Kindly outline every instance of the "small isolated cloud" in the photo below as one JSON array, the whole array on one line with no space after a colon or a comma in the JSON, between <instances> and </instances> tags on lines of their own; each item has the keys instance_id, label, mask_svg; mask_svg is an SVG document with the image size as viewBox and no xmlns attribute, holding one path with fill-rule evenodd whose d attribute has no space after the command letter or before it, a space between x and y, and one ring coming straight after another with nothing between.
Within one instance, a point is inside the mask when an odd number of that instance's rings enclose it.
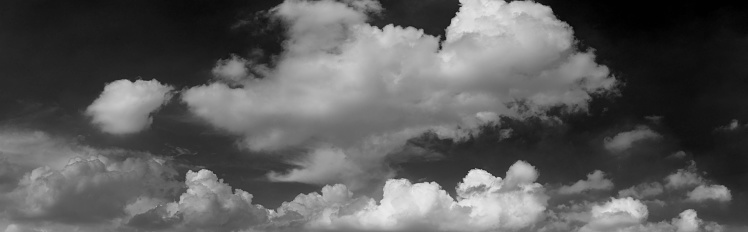
<instances>
[{"instance_id":1,"label":"small isolated cloud","mask_svg":"<svg viewBox=\"0 0 748 232\"><path fill-rule=\"evenodd\" d=\"M669 156L668 157L668 158L681 159L685 158L688 154L684 151L678 151L674 153Z\"/></svg>"},{"instance_id":2,"label":"small isolated cloud","mask_svg":"<svg viewBox=\"0 0 748 232\"><path fill-rule=\"evenodd\" d=\"M595 170L595 171L587 175L587 180L580 180L570 186L563 186L559 189L559 193L564 194L576 194L591 190L608 190L613 189L614 185L612 181L604 178L604 172L599 170Z\"/></svg>"},{"instance_id":3,"label":"small isolated cloud","mask_svg":"<svg viewBox=\"0 0 748 232\"><path fill-rule=\"evenodd\" d=\"M721 202L729 202L732 198L730 190L726 187L722 185L702 185L698 186L687 194L688 200L700 202L701 201L713 200Z\"/></svg>"},{"instance_id":4,"label":"small isolated cloud","mask_svg":"<svg viewBox=\"0 0 748 232\"><path fill-rule=\"evenodd\" d=\"M149 127L152 121L151 114L156 111L170 99L173 87L162 84L156 80L148 80L150 81L139 80L132 82L125 79L121 79L110 83L105 86L104 90L100 95L86 110L86 114L92 117L92 123L96 125L104 132L114 134L125 134L139 132Z\"/></svg>"},{"instance_id":5,"label":"small isolated cloud","mask_svg":"<svg viewBox=\"0 0 748 232\"><path fill-rule=\"evenodd\" d=\"M664 191L663 185L658 182L653 182L649 183L644 183L625 189L619 191L618 194L619 197L631 197L637 199L645 199L657 196L663 193Z\"/></svg>"},{"instance_id":6,"label":"small isolated cloud","mask_svg":"<svg viewBox=\"0 0 748 232\"><path fill-rule=\"evenodd\" d=\"M743 128L748 127L748 125L740 125L739 120L735 119L733 119L729 124L716 128L715 131L734 131Z\"/></svg>"},{"instance_id":7,"label":"small isolated cloud","mask_svg":"<svg viewBox=\"0 0 748 232\"><path fill-rule=\"evenodd\" d=\"M625 151L632 147L636 142L648 140L658 140L662 138L662 136L649 128L645 126L638 126L637 128L631 131L623 132L619 133L613 137L609 137L605 138L604 143L604 147L609 151L617 153Z\"/></svg>"}]
</instances>

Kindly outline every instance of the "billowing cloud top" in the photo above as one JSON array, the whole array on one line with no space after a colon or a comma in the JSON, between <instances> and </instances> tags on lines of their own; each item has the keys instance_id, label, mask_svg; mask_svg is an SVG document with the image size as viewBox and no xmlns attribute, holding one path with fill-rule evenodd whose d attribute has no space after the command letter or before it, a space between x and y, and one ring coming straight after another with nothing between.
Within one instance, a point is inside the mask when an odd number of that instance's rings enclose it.
<instances>
[{"instance_id":1,"label":"billowing cloud top","mask_svg":"<svg viewBox=\"0 0 748 232\"><path fill-rule=\"evenodd\" d=\"M272 69L263 69L264 77L211 83L190 88L182 93L182 99L194 114L219 128L243 137L243 147L263 151L300 147L311 150L306 158L288 161L299 168L283 173L270 172L270 180L322 184L345 183L355 189L381 182L392 176L393 171L383 164L386 156L404 145L407 140L431 130L443 137L456 138L466 134L456 128L470 129L496 120L501 116L520 116L541 114L551 106L564 106L573 111L585 111L592 92L612 91L617 81L609 75L609 68L596 64L593 52L575 50L572 27L556 18L550 8L533 2L507 2L495 0L463 0L459 11L447 29L444 40L415 28L390 25L381 28L367 24L368 15L383 10L376 1L286 1L270 11L271 16L283 22L287 29L283 50ZM214 69L229 76L244 75L244 68L253 66L253 62L233 58L220 64Z\"/></svg>"},{"instance_id":2,"label":"billowing cloud top","mask_svg":"<svg viewBox=\"0 0 748 232\"><path fill-rule=\"evenodd\" d=\"M125 134L138 132L149 127L152 121L150 114L158 109L170 99L170 92L174 87L162 84L156 80L148 80L150 81L138 80L134 82L125 79L112 82L106 85L102 94L86 109L86 114L92 117L92 122L98 126L102 131L113 134Z\"/></svg>"},{"instance_id":3,"label":"billowing cloud top","mask_svg":"<svg viewBox=\"0 0 748 232\"><path fill-rule=\"evenodd\" d=\"M557 19L548 7L535 3L486 0L463 0L461 8L448 28L445 42L412 27L387 26L379 28L366 24L367 13L379 10L378 4L348 4L331 1L286 1L271 12L288 25L288 39L277 65L265 78L246 81L244 88L232 88L220 82L194 87L184 92L183 99L194 113L220 128L246 136L246 146L256 150L267 150L299 145L315 140L346 146L372 135L397 132L407 129L460 124L463 119L483 112L517 114L504 104L520 99L527 100L534 109L563 104L583 110L591 92L611 89L616 82L605 67L596 64L592 52L579 52L574 49L572 31L567 24Z\"/></svg>"}]
</instances>

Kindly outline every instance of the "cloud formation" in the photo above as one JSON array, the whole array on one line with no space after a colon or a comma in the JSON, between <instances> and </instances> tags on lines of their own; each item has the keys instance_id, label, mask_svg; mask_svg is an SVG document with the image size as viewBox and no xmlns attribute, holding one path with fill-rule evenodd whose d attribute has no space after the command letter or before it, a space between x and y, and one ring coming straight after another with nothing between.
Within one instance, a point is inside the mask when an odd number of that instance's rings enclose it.
<instances>
[{"instance_id":1,"label":"cloud formation","mask_svg":"<svg viewBox=\"0 0 748 232\"><path fill-rule=\"evenodd\" d=\"M599 170L595 170L595 171L587 175L587 180L580 180L570 186L564 185L559 189L559 193L564 194L576 194L591 190L608 190L613 189L614 185L612 181L604 178L604 172Z\"/></svg>"},{"instance_id":2,"label":"cloud formation","mask_svg":"<svg viewBox=\"0 0 748 232\"><path fill-rule=\"evenodd\" d=\"M694 201L698 201L713 200L721 202L727 202L731 200L732 196L730 190L726 187L722 185L701 185L698 186L687 194L689 200Z\"/></svg>"},{"instance_id":3,"label":"cloud formation","mask_svg":"<svg viewBox=\"0 0 748 232\"><path fill-rule=\"evenodd\" d=\"M102 156L72 159L69 164L60 170L54 170L47 167L38 168L25 175L20 181L16 189L9 193L11 199L15 199L17 203L9 208L12 217L27 220L42 220L75 223L98 222L125 215L125 207L141 196L163 197L171 191L169 181L176 173L171 169L163 166L163 161L151 158L137 158L133 157L122 160L118 160Z\"/></svg>"},{"instance_id":4,"label":"cloud formation","mask_svg":"<svg viewBox=\"0 0 748 232\"><path fill-rule=\"evenodd\" d=\"M208 170L201 170L197 172L187 171L185 183L188 189L179 197L179 201L165 204L136 216L130 221L129 225L142 228L156 229L163 227L184 231L235 231L255 225L266 223L269 211L258 205L252 204L252 195L238 188L232 192L232 188L221 180L212 172Z\"/></svg>"},{"instance_id":5,"label":"cloud formation","mask_svg":"<svg viewBox=\"0 0 748 232\"><path fill-rule=\"evenodd\" d=\"M631 197L635 199L644 199L657 196L664 192L663 185L658 182L653 182L649 183L642 183L638 185L625 189L619 191L618 194L619 197Z\"/></svg>"},{"instance_id":6,"label":"cloud formation","mask_svg":"<svg viewBox=\"0 0 748 232\"><path fill-rule=\"evenodd\" d=\"M573 110L585 110L591 93L612 90L617 81L609 75L608 67L597 65L593 51L577 51L574 46L573 32L567 24L557 19L548 7L532 2L507 2L495 0L463 0L459 11L446 31L446 38L441 40L416 28L389 25L381 28L367 24L368 15L383 10L376 1L340 1L285 1L271 11L272 16L285 23L287 28L283 51L274 67L261 79L244 80L242 87L235 87L219 82L193 87L183 92L182 99L194 114L217 127L242 136L246 147L253 150L274 150L299 146L313 150L306 161L293 163L302 166L286 175L270 174L276 180L316 183L340 183L339 179L324 178L331 174L315 171L327 168L364 172L385 167L380 173L390 173L382 163L386 155L405 144L406 140L429 130L441 130L443 135L456 134L448 131L483 120L485 115L505 115L516 116L542 112L549 107L561 105ZM315 160L327 160L333 158L340 160L333 162L344 167L319 166ZM380 138L388 138L380 147ZM411 136L392 136L406 134Z\"/></svg>"},{"instance_id":7,"label":"cloud formation","mask_svg":"<svg viewBox=\"0 0 748 232\"><path fill-rule=\"evenodd\" d=\"M300 194L293 201L285 202L276 210L269 210L259 205L252 205L252 195L239 189L231 191L231 187L224 183L208 170L187 173L187 192L182 195L179 201L162 205L132 218L128 225L138 228L163 229L177 229L181 231L214 231L307 229L320 230L424 230L457 231L514 230L531 227L542 219L548 199L541 184L535 183L539 174L534 167L523 161L519 161L510 167L504 178L496 177L485 171L477 169L471 170L456 187L457 199L451 196L435 182L413 183L404 179L389 179L384 186L382 199L378 201L365 196L357 197L342 184L324 186L320 193Z\"/></svg>"},{"instance_id":8,"label":"cloud formation","mask_svg":"<svg viewBox=\"0 0 748 232\"><path fill-rule=\"evenodd\" d=\"M123 79L108 83L100 95L86 110L86 114L92 118L92 122L96 125L104 132L112 134L126 134L138 132L147 128L151 125L152 121L150 114L156 111L170 99L173 87L162 84L156 80L148 80L150 81L138 80L133 82Z\"/></svg>"},{"instance_id":9,"label":"cloud formation","mask_svg":"<svg viewBox=\"0 0 748 232\"><path fill-rule=\"evenodd\" d=\"M577 231L581 232L604 231L626 231L649 232L697 232L695 231L712 232L723 231L723 227L717 223L711 222L705 222L697 217L696 211L692 209L688 209L682 212L675 218L669 221L653 222L647 222L647 218L649 214L647 206L638 200L629 197L625 198L614 198L603 204L596 204L591 207L589 221Z\"/></svg>"},{"instance_id":10,"label":"cloud formation","mask_svg":"<svg viewBox=\"0 0 748 232\"><path fill-rule=\"evenodd\" d=\"M645 126L638 126L636 129L629 131L619 133L613 137L609 137L605 138L604 143L604 147L608 150L616 153L625 151L632 147L635 143L639 141L650 140L658 140L662 138L662 136L649 128Z\"/></svg>"}]
</instances>

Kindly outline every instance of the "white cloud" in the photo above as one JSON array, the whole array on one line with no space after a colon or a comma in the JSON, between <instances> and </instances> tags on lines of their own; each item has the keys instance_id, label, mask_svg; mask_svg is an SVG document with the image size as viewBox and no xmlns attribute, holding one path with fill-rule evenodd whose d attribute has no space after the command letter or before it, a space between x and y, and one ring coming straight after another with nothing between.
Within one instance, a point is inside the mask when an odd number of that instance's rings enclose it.
<instances>
[{"instance_id":1,"label":"white cloud","mask_svg":"<svg viewBox=\"0 0 748 232\"><path fill-rule=\"evenodd\" d=\"M719 127L714 130L719 131L734 131L739 129L742 127L748 127L748 125L740 125L739 120L735 119L733 119L729 124Z\"/></svg>"},{"instance_id":2,"label":"white cloud","mask_svg":"<svg viewBox=\"0 0 748 232\"><path fill-rule=\"evenodd\" d=\"M172 179L177 174L168 159L157 157L147 153L115 149L99 149L86 146L68 138L53 136L41 131L32 131L19 129L3 128L0 132L0 210L0 230L4 229L6 222L13 229L23 231L102 231L117 225L120 220L126 219L146 208L150 209L177 194L180 184Z\"/></svg>"},{"instance_id":3,"label":"white cloud","mask_svg":"<svg viewBox=\"0 0 748 232\"><path fill-rule=\"evenodd\" d=\"M591 216L587 224L578 229L579 232L606 231L629 232L694 232L699 231L708 232L713 232L722 231L723 226L713 222L705 222L698 218L695 210L689 209L682 212L676 217L669 221L654 222L647 222L648 212L647 207L638 200L630 198L619 198L613 199L601 205L594 205L590 211Z\"/></svg>"},{"instance_id":4,"label":"white cloud","mask_svg":"<svg viewBox=\"0 0 748 232\"><path fill-rule=\"evenodd\" d=\"M563 186L559 189L559 193L564 194L576 194L591 190L608 190L613 189L614 185L612 181L604 178L604 172L599 170L595 170L595 171L587 175L587 180L580 180L570 186Z\"/></svg>"},{"instance_id":5,"label":"white cloud","mask_svg":"<svg viewBox=\"0 0 748 232\"><path fill-rule=\"evenodd\" d=\"M639 201L629 197L627 198L612 199L604 204L593 206L591 210L591 219L589 223L580 229L580 231L619 231L616 229L636 226L642 224L647 218L649 213L647 207Z\"/></svg>"},{"instance_id":6,"label":"white cloud","mask_svg":"<svg viewBox=\"0 0 748 232\"><path fill-rule=\"evenodd\" d=\"M107 220L119 218L126 215L125 208L142 196L160 198L166 197L179 186L170 181L176 173L172 168L164 165L164 160L145 154L128 157L104 156L82 156L71 160L66 166L59 170L46 167L37 168L25 175L20 181L15 189L5 196L15 201L8 208L11 217L25 221L45 221L71 223L81 223L102 222Z\"/></svg>"},{"instance_id":7,"label":"white cloud","mask_svg":"<svg viewBox=\"0 0 748 232\"><path fill-rule=\"evenodd\" d=\"M252 204L252 195L240 189L235 189L232 193L232 188L221 180L211 171L203 169L197 172L188 171L185 182L187 186L187 191L181 195L179 201L166 204L165 207L170 217L178 217L181 221L180 226L187 230L210 231L233 231L255 225L265 223L268 219L268 210L261 206Z\"/></svg>"},{"instance_id":8,"label":"white cloud","mask_svg":"<svg viewBox=\"0 0 748 232\"><path fill-rule=\"evenodd\" d=\"M721 202L729 202L732 198L730 190L726 187L722 185L702 185L698 186L687 194L688 200L693 201L698 201L713 200Z\"/></svg>"},{"instance_id":9,"label":"white cloud","mask_svg":"<svg viewBox=\"0 0 748 232\"><path fill-rule=\"evenodd\" d=\"M179 201L166 204L134 217L128 224L137 228L154 229L175 229L181 231L195 231L276 230L298 230L302 229L347 231L354 230L437 230L460 231L514 230L530 227L542 219L548 199L542 185L535 183L539 174L534 167L523 161L518 161L509 168L504 179L478 169L471 170L456 189L458 198L453 198L435 182L413 183L404 179L389 179L383 189L383 196L380 201L364 196L354 198L352 192L343 184L323 187L321 193L300 194L292 202L285 202L275 210L268 210L261 206L252 204L252 195L239 189L231 191L231 187L220 180L211 171L188 172L186 182L188 188Z\"/></svg>"},{"instance_id":10,"label":"white cloud","mask_svg":"<svg viewBox=\"0 0 748 232\"><path fill-rule=\"evenodd\" d=\"M36 131L4 128L0 130L0 157L10 163L24 169L31 169L43 166L49 166L52 168L59 169L64 167L70 159L81 155L93 153L95 150L82 146L77 146L74 141L67 139L52 136L42 131Z\"/></svg>"},{"instance_id":11,"label":"white cloud","mask_svg":"<svg viewBox=\"0 0 748 232\"><path fill-rule=\"evenodd\" d=\"M355 173L371 171L369 163L384 162L384 159L358 158L362 156L384 157L411 137L389 135L407 133L415 136L430 129L453 130L459 125L485 119L480 115L516 115L541 112L549 106L564 105L576 110L585 110L591 92L611 90L616 82L609 74L607 67L596 64L591 51L582 52L575 50L571 27L556 18L548 7L533 2L510 2L483 0L463 0L459 11L448 28L445 42L413 27L387 26L380 28L366 24L367 14L379 12L382 8L374 1L353 1L346 3L330 1L285 1L271 12L288 25L284 50L275 66L264 78L252 80L239 89L218 82L191 88L183 92L182 99L195 114L217 127L244 137L244 144L252 150L273 150L291 147L308 147L312 157L302 162L301 169L291 170L288 176L273 178L279 180L313 183L340 183L334 179L324 177L336 172L320 172L324 169L349 170ZM342 160L331 162L345 167L318 166L315 162L322 154ZM507 103L525 99L529 112L507 107ZM376 138L398 138L386 144L386 150L377 146ZM342 154L331 153L328 146L336 147ZM386 168L376 172L386 176L391 172Z\"/></svg>"},{"instance_id":12,"label":"white cloud","mask_svg":"<svg viewBox=\"0 0 748 232\"><path fill-rule=\"evenodd\" d=\"M153 230L168 229L178 231L237 231L251 228L268 223L270 211L260 205L252 204L253 196L247 192L240 189L233 189L216 176L213 172L204 169L197 172L187 171L185 182L187 189L180 197L178 201L167 203L135 216L128 222L128 226Z\"/></svg>"},{"instance_id":13,"label":"white cloud","mask_svg":"<svg viewBox=\"0 0 748 232\"><path fill-rule=\"evenodd\" d=\"M541 185L535 182L538 174L534 167L522 161L518 161L507 170L506 178L495 177L489 173L478 169L471 170L457 188L457 199L453 198L437 184L433 182L419 183L414 184L404 179L390 179L385 185L383 198L377 203L372 199L364 198L352 199L352 194L342 185L328 186L323 189L322 195L317 194L301 195L291 202L285 203L279 208L277 217L287 221L293 211L297 213L297 219L304 218L307 226L317 229L404 230L436 230L459 231L512 230L530 227L541 219L546 205L547 198Z\"/></svg>"},{"instance_id":14,"label":"white cloud","mask_svg":"<svg viewBox=\"0 0 748 232\"><path fill-rule=\"evenodd\" d=\"M102 131L113 134L125 134L139 132L149 127L152 121L150 114L156 111L169 100L171 91L173 87L161 84L156 80L145 81L139 80L133 82L123 79L108 83L101 94L86 110L86 114L92 117L92 122L98 126Z\"/></svg>"},{"instance_id":15,"label":"white cloud","mask_svg":"<svg viewBox=\"0 0 748 232\"><path fill-rule=\"evenodd\" d=\"M671 223L676 226L678 232L695 232L699 231L699 227L703 224L703 221L697 217L697 211L690 209L688 209L679 214L679 218L674 218Z\"/></svg>"},{"instance_id":16,"label":"white cloud","mask_svg":"<svg viewBox=\"0 0 748 232\"><path fill-rule=\"evenodd\" d=\"M674 173L671 174L665 177L665 187L673 189L685 188L686 187L691 187L703 184L705 181L696 171L695 167L693 164L686 169L680 169Z\"/></svg>"},{"instance_id":17,"label":"white cloud","mask_svg":"<svg viewBox=\"0 0 748 232\"><path fill-rule=\"evenodd\" d=\"M215 66L212 70L213 75L217 78L231 82L231 83L240 82L246 79L249 75L248 64L247 60L236 55L232 55L231 58L217 61Z\"/></svg>"},{"instance_id":18,"label":"white cloud","mask_svg":"<svg viewBox=\"0 0 748 232\"><path fill-rule=\"evenodd\" d=\"M649 183L642 183L638 185L625 189L619 191L618 194L619 197L632 197L636 199L645 199L657 196L663 193L664 191L662 184L655 182Z\"/></svg>"},{"instance_id":19,"label":"white cloud","mask_svg":"<svg viewBox=\"0 0 748 232\"><path fill-rule=\"evenodd\" d=\"M290 181L316 184L339 183L346 184L351 190L358 190L366 188L379 188L384 180L394 177L394 172L380 160L385 157L373 155L360 154L359 151L351 149L345 150L333 147L324 147L313 150L306 159L294 162L301 168L293 169L286 173L271 172L267 174L268 178L272 181Z\"/></svg>"},{"instance_id":20,"label":"white cloud","mask_svg":"<svg viewBox=\"0 0 748 232\"><path fill-rule=\"evenodd\" d=\"M612 152L622 152L632 147L635 143L639 141L650 140L658 140L663 137L649 128L645 126L638 126L636 129L629 131L619 133L613 137L609 137L605 138L604 143L604 147L608 150Z\"/></svg>"}]
</instances>

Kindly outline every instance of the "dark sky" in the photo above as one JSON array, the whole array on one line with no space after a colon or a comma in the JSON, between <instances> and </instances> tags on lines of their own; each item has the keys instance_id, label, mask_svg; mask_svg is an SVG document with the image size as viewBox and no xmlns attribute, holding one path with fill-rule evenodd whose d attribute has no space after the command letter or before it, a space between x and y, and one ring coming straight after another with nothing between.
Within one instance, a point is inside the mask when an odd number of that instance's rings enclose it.
<instances>
[{"instance_id":1,"label":"dark sky","mask_svg":"<svg viewBox=\"0 0 748 232\"><path fill-rule=\"evenodd\" d=\"M634 185L652 176L659 178L688 164L683 161L673 162L664 158L677 151L685 151L710 180L732 189L733 200L727 210L701 206L698 214L702 218L728 224L740 223L748 215L748 129L725 132L714 130L737 119L742 126L748 119L748 7L734 2L549 0L537 0L542 4L550 6L557 17L573 27L579 50L594 50L599 64L606 65L620 82L619 93L596 96L591 102L589 112L580 114L554 113L564 120L563 126L549 126L536 120L520 121L504 117L499 126L487 126L481 135L462 143L426 138L422 145L444 157L436 161L415 161L391 164L399 176L415 181L436 181L454 195L453 187L469 169L478 168L500 175L518 159L526 160L541 170L540 183L573 183L594 169L604 170L616 183L616 190ZM299 194L319 190L318 185L267 182L263 175L269 171L281 171L292 167L275 156L260 155L236 145L238 137L217 129L190 114L186 105L174 100L155 115L151 129L132 135L107 135L89 123L84 111L100 94L105 84L120 79L157 79L180 90L210 82L216 61L234 54L249 58L254 50L263 49L262 61L271 63L280 52L284 38L282 25L267 18L263 12L283 1L223 1L196 0L174 1L87 1L9 0L0 3L0 126L44 131L55 136L75 138L82 143L99 148L112 147L145 151L174 158L180 165L180 174L189 169L209 168L232 186L253 193L255 202L273 208ZM371 24L379 26L391 24L421 28L428 34L444 36L444 30L459 7L458 1L449 0L382 0L383 12L372 17ZM633 129L638 125L647 125L665 138L661 141L643 144L629 160L610 159L602 145L604 138ZM497 141L499 129L514 129L513 138ZM650 221L670 220L672 213L658 214L652 210ZM197 154L176 156L175 147L189 149ZM647 116L661 116L659 123L648 120Z\"/></svg>"}]
</instances>

